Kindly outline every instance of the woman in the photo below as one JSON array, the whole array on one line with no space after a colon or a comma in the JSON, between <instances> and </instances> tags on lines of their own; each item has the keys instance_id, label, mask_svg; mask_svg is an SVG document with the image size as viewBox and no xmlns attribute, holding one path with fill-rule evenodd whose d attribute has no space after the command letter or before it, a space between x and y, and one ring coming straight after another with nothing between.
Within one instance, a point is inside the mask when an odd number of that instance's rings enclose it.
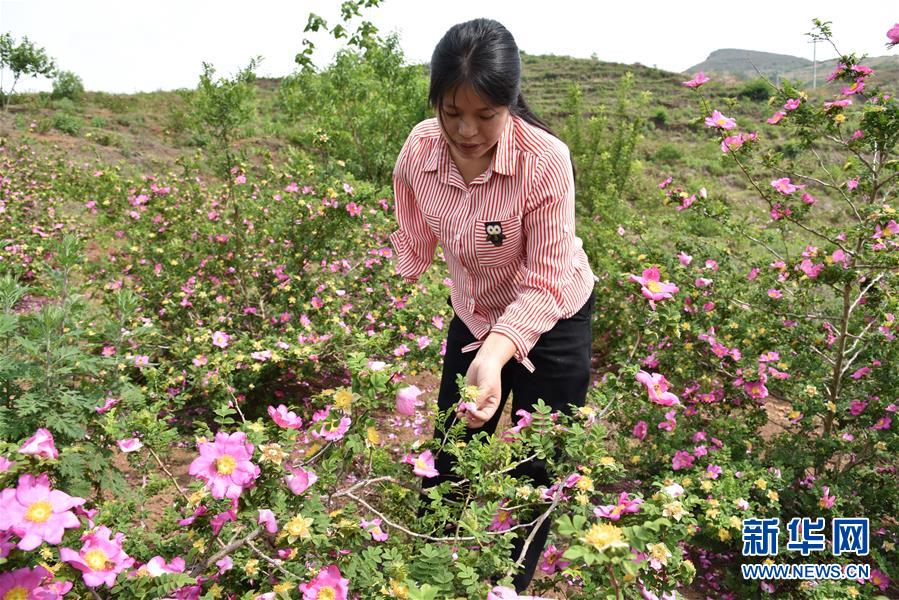
<instances>
[{"instance_id":1,"label":"woman","mask_svg":"<svg viewBox=\"0 0 899 600\"><path fill-rule=\"evenodd\" d=\"M415 126L401 149L393 175L398 229L389 236L398 257L397 271L407 283L414 283L431 264L438 241L442 244L452 281L449 303L455 314L449 326L438 403L441 412L460 405L456 374L465 374L467 384L480 386L476 406L451 414L445 428L456 418L466 419L468 440L481 431L493 434L510 390L513 397L512 411L530 411L539 397L557 412L584 405L589 383L595 278L575 231L574 170L567 146L530 110L520 92L520 57L514 38L498 21L477 18L451 27L436 47L431 59L429 103L438 115ZM516 575L514 584L518 593L527 588L545 544L551 520L546 520L528 549L522 571ZM531 479L534 486L551 485L544 461L530 461L511 473ZM451 478L452 456L440 452L435 463L440 475L423 481L426 488ZM518 559L527 531L515 543L513 558Z\"/></svg>"}]
</instances>

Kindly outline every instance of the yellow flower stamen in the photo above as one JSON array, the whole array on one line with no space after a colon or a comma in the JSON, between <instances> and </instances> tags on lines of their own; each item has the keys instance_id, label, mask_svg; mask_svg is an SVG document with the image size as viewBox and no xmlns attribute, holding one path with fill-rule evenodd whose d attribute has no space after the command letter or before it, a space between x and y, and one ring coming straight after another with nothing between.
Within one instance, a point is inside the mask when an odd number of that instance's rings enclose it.
<instances>
[{"instance_id":1,"label":"yellow flower stamen","mask_svg":"<svg viewBox=\"0 0 899 600\"><path fill-rule=\"evenodd\" d=\"M50 503L46 501L38 501L33 503L29 506L25 516L26 520L36 523L42 523L47 521L52 514L52 507Z\"/></svg>"}]
</instances>

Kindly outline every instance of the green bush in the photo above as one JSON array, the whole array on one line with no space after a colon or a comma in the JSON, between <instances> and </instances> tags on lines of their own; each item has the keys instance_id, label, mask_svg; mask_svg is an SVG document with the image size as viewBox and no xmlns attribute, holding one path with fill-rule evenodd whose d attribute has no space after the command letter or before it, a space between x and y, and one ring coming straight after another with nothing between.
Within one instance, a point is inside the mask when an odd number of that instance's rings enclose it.
<instances>
[{"instance_id":1,"label":"green bush","mask_svg":"<svg viewBox=\"0 0 899 600\"><path fill-rule=\"evenodd\" d=\"M319 74L308 68L284 79L280 91L280 103L287 116L304 125L303 146L319 146L326 155L335 160L343 160L356 177L382 182L389 180L398 153L409 132L417 123L431 115L427 105L428 80L418 65L404 65L404 57L397 36L393 35L381 42L371 42L366 50L346 49L338 53L333 64Z\"/></svg>"},{"instance_id":2,"label":"green bush","mask_svg":"<svg viewBox=\"0 0 899 600\"><path fill-rule=\"evenodd\" d=\"M653 160L664 163L670 163L678 161L682 158L682 153L679 147L673 144L667 143L659 147L653 155Z\"/></svg>"},{"instance_id":3,"label":"green bush","mask_svg":"<svg viewBox=\"0 0 899 600\"><path fill-rule=\"evenodd\" d=\"M662 128L666 126L669 118L667 110L664 108L659 108L655 110L650 118L650 120L656 128Z\"/></svg>"},{"instance_id":4,"label":"green bush","mask_svg":"<svg viewBox=\"0 0 899 600\"><path fill-rule=\"evenodd\" d=\"M765 80L759 79L758 80L750 81L741 88L737 95L738 98L745 98L752 101L761 102L766 101L771 97L772 93L770 85Z\"/></svg>"},{"instance_id":5,"label":"green bush","mask_svg":"<svg viewBox=\"0 0 899 600\"><path fill-rule=\"evenodd\" d=\"M66 112L58 112L53 117L52 125L55 129L72 136L78 136L83 124L82 119L76 116Z\"/></svg>"},{"instance_id":6,"label":"green bush","mask_svg":"<svg viewBox=\"0 0 899 600\"><path fill-rule=\"evenodd\" d=\"M55 99L66 98L74 101L78 101L83 97L84 91L83 83L80 77L72 71L59 71L56 76L53 82L53 90L50 96Z\"/></svg>"}]
</instances>

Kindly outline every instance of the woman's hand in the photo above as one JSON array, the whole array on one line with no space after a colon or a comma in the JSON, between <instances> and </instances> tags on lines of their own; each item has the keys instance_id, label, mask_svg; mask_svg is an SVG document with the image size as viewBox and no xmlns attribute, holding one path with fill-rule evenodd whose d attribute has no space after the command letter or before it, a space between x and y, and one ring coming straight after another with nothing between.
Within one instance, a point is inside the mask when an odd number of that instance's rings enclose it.
<instances>
[{"instance_id":1,"label":"woman's hand","mask_svg":"<svg viewBox=\"0 0 899 600\"><path fill-rule=\"evenodd\" d=\"M467 410L457 410L457 416L466 420L467 428L479 428L492 418L498 409L501 395L501 376L502 364L488 356L479 353L471 364L466 375L466 385L477 385L480 393L475 401L475 407Z\"/></svg>"}]
</instances>

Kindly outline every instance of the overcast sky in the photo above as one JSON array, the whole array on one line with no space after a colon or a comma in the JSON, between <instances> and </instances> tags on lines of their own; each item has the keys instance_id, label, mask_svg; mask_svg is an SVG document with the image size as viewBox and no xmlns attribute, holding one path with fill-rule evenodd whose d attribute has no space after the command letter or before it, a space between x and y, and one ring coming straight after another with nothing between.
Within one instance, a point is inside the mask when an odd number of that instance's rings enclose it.
<instances>
[{"instance_id":1,"label":"overcast sky","mask_svg":"<svg viewBox=\"0 0 899 600\"><path fill-rule=\"evenodd\" d=\"M480 16L498 20L512 32L520 49L531 54L553 54L587 58L595 52L600 60L625 63L638 63L678 72L704 60L715 48L736 48L774 52L812 58L812 46L804 34L812 29L812 16L831 21L840 51L885 55L886 31L899 20L899 5L893 0L820 0L810 1L758 0L747 2L647 0L607 3L591 0L384 0L381 6L363 13L385 34L396 29L409 62L427 62L437 42L451 25ZM310 10L334 24L339 21L339 0L0 0L0 32L10 31L18 40L24 35L47 50L60 67L78 73L87 89L129 93L196 86L203 61L212 63L219 74L232 74L257 54L265 57L256 73L262 76L283 76L295 70L294 56L302 47L303 30ZM320 33L312 38L318 49L313 59L318 66L327 65L338 45ZM22 80L17 91L51 90L47 80ZM818 59L835 57L833 49L818 44ZM9 88L10 73L3 73L4 90Z\"/></svg>"}]
</instances>

